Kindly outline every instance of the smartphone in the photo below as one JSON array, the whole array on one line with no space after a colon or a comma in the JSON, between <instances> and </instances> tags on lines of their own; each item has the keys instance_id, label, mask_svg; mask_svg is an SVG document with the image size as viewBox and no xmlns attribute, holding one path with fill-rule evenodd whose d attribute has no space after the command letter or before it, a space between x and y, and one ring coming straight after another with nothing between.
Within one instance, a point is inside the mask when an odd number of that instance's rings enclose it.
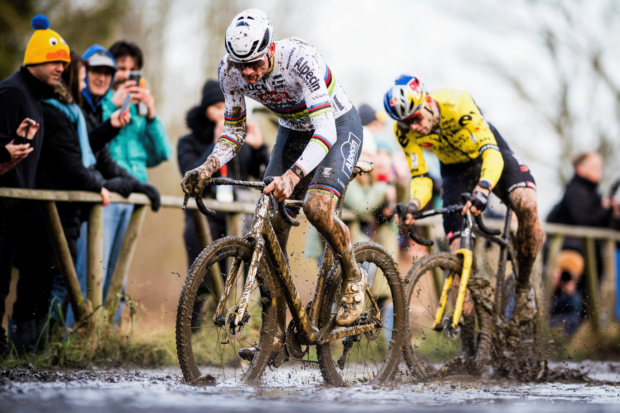
<instances>
[{"instance_id":1,"label":"smartphone","mask_svg":"<svg viewBox=\"0 0 620 413\"><path fill-rule=\"evenodd\" d=\"M139 86L140 82L140 80L142 77L142 72L140 71L130 71L129 73L128 80L130 81L132 80L136 82L136 86Z\"/></svg>"},{"instance_id":2,"label":"smartphone","mask_svg":"<svg viewBox=\"0 0 620 413\"><path fill-rule=\"evenodd\" d=\"M13 142L14 145L20 145L28 143L30 143L30 142L27 138L28 135L31 127L31 123L29 122L27 126L26 133L26 137L16 136Z\"/></svg>"},{"instance_id":3,"label":"smartphone","mask_svg":"<svg viewBox=\"0 0 620 413\"><path fill-rule=\"evenodd\" d=\"M125 100L121 108L121 111L120 116L122 117L127 109L132 96L129 92L126 96Z\"/></svg>"}]
</instances>

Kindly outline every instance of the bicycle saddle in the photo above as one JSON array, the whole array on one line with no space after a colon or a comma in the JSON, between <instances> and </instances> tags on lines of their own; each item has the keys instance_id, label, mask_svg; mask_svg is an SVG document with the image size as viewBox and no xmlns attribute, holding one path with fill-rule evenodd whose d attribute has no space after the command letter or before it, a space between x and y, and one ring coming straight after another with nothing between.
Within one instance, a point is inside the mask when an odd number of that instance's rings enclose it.
<instances>
[{"instance_id":1,"label":"bicycle saddle","mask_svg":"<svg viewBox=\"0 0 620 413\"><path fill-rule=\"evenodd\" d=\"M374 165L372 162L364 161L358 161L355 166L355 173L369 173L374 169Z\"/></svg>"}]
</instances>

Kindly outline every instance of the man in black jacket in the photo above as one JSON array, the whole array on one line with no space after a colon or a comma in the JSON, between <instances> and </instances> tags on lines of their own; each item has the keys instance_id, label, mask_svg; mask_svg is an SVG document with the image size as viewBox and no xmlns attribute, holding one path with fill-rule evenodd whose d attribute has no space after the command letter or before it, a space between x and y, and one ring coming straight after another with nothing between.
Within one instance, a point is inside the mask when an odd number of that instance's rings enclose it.
<instances>
[{"instance_id":1,"label":"man in black jacket","mask_svg":"<svg viewBox=\"0 0 620 413\"><path fill-rule=\"evenodd\" d=\"M612 226L613 220L620 216L620 204L614 199L601 196L598 192L598 186L602 177L602 158L596 153L584 153L574 157L573 164L575 174L567 186L563 198L553 209L547 218L547 222L569 225L608 228ZM563 250L574 250L584 256L584 250L583 241L579 238L565 237ZM585 301L588 297L586 281L588 277L581 277L576 287L584 299L581 314L585 314ZM596 248L597 253L598 271L597 277L601 275L601 264L600 248Z\"/></svg>"},{"instance_id":2,"label":"man in black jacket","mask_svg":"<svg viewBox=\"0 0 620 413\"><path fill-rule=\"evenodd\" d=\"M602 158L596 153L583 153L574 158L573 163L575 174L567 186L562 200L553 209L549 215L548 222L570 225L609 228L613 219L619 216L620 209L617 201L613 198L602 197L598 192L598 188L602 175ZM577 250L579 245L570 242L566 246Z\"/></svg>"},{"instance_id":3,"label":"man in black jacket","mask_svg":"<svg viewBox=\"0 0 620 413\"><path fill-rule=\"evenodd\" d=\"M64 40L55 32L49 29L49 23L44 16L39 15L34 17L32 23L35 32L29 42L25 53L24 64L19 71L0 83L0 163L8 162L11 156L5 146L15 139L17 128L24 119L29 118L40 125L35 137L29 143L34 150L24 159L0 177L0 187L34 188L37 166L44 134L44 125L41 98L52 90L52 86L58 81L64 69L64 64L70 61L69 50ZM5 299L8 293L14 254L20 223L29 205L23 201L0 198L0 319L2 319L5 309ZM0 357L4 356L8 350L4 328L0 327Z\"/></svg>"}]
</instances>

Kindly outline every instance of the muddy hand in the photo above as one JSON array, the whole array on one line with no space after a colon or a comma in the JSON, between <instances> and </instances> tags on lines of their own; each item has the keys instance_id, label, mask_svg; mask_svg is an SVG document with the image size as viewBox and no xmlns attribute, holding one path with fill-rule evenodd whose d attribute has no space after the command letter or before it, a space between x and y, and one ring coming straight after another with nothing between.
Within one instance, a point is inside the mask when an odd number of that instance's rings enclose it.
<instances>
[{"instance_id":1,"label":"muddy hand","mask_svg":"<svg viewBox=\"0 0 620 413\"><path fill-rule=\"evenodd\" d=\"M473 215L476 216L480 215L486 208L488 203L488 198L490 191L486 189L476 186L473 193L463 208L462 215L465 215L469 209Z\"/></svg>"},{"instance_id":2,"label":"muddy hand","mask_svg":"<svg viewBox=\"0 0 620 413\"><path fill-rule=\"evenodd\" d=\"M183 190L186 195L186 200L188 196L194 196L202 194L203 191L210 178L210 175L204 165L187 172L184 177L181 184Z\"/></svg>"},{"instance_id":3,"label":"muddy hand","mask_svg":"<svg viewBox=\"0 0 620 413\"><path fill-rule=\"evenodd\" d=\"M287 199L291 196L296 185L300 179L297 175L289 170L283 175L279 177L274 177L274 180L264 189L263 193L267 195L273 192L273 194L277 202L283 201Z\"/></svg>"}]
</instances>

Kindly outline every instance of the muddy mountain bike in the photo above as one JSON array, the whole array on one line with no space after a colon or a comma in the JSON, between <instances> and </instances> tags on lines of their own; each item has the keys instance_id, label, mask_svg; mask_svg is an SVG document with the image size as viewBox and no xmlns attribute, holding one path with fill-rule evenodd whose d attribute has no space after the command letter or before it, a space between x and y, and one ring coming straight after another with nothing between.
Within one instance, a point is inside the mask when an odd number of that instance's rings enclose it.
<instances>
[{"instance_id":1,"label":"muddy mountain bike","mask_svg":"<svg viewBox=\"0 0 620 413\"><path fill-rule=\"evenodd\" d=\"M469 210L463 218L459 248L454 255L448 252L433 252L417 260L405 278L405 294L409 309L410 343L405 343L404 358L413 376L419 378L426 378L436 373L427 361L437 363L446 362L444 368L456 367L464 372L475 373L486 367L493 367L497 370L516 368L508 359L516 360L515 356L520 356L520 369L529 369L534 376L541 373L539 362L529 352L536 336L533 322L522 328L510 323L514 308L514 291L518 272L516 251L511 231L512 209L507 207L503 230L489 229L484 223L481 216L473 217ZM474 235L480 236L488 249L492 243L500 247L494 289L488 279L479 275L474 252ZM460 214L464 205L453 205L444 208L415 213L413 218L417 220L437 215ZM432 246L434 242L420 237L410 227L409 234L415 243L428 247ZM465 315L463 311L467 295L471 296L474 311ZM470 194L464 193L461 198L466 202ZM455 278L459 276L460 280L457 291ZM400 204L399 210L402 215L406 212ZM515 355L520 348L526 354ZM510 264L511 270L508 276L506 274ZM456 300L449 300L450 296L456 296ZM442 285L438 291L434 285ZM462 353L468 357L458 358ZM525 355L530 361L522 360Z\"/></svg>"},{"instance_id":2,"label":"muddy mountain bike","mask_svg":"<svg viewBox=\"0 0 620 413\"><path fill-rule=\"evenodd\" d=\"M404 292L397 265L389 253L379 245L369 242L354 245L355 258L369 274L369 285L366 291L365 309L361 317L350 326L338 327L334 321L340 301L341 268L330 247L326 245L313 299L304 306L297 290L287 257L282 252L269 217L278 212L288 224L297 226L300 222L288 215L286 206L302 206L302 201L289 200L277 204L272 195L260 194L250 233L243 237L228 237L218 240L204 250L190 268L182 290L177 313L176 336L178 356L186 383L216 383L227 378L248 382L278 380L271 372L287 361L297 361L297 366L310 371L298 373L306 380L318 378L317 365L325 383L336 386L360 383L382 383L390 378L400 359L406 334L407 314L404 299ZM265 183L211 179L209 185L236 185L263 190ZM351 179L360 173L370 172L373 164L358 162ZM239 353L240 348L254 348L253 356L248 362ZM197 206L206 216L212 216L200 197L196 197ZM341 216L346 187L336 207L336 215ZM292 317L287 326L287 307Z\"/></svg>"}]
</instances>

